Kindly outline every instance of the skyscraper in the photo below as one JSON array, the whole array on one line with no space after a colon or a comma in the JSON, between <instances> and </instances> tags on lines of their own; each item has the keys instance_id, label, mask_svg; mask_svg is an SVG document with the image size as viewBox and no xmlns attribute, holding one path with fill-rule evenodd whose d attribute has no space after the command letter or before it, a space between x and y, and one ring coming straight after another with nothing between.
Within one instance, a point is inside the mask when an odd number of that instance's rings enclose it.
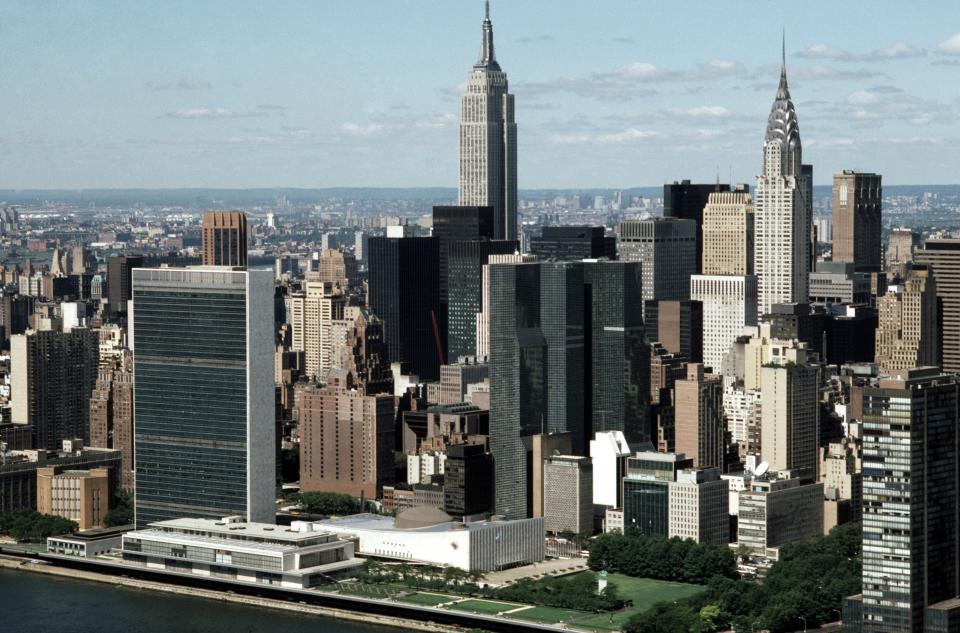
<instances>
[{"instance_id":1,"label":"skyscraper","mask_svg":"<svg viewBox=\"0 0 960 633\"><path fill-rule=\"evenodd\" d=\"M797 350L798 354L789 361L785 356L774 362L764 364L760 370L760 390L762 395L761 418L761 457L775 471L797 471L802 477L815 477L819 460L818 451L820 426L818 405L820 374L819 368L810 364L804 354Z\"/></svg>"},{"instance_id":2,"label":"skyscraper","mask_svg":"<svg viewBox=\"0 0 960 633\"><path fill-rule=\"evenodd\" d=\"M323 378L327 371L336 364L335 356L339 354L339 348L333 341L332 333L334 321L343 321L347 298L340 287L329 281L307 281L304 285L304 291L290 295L291 350L304 352L304 368L307 376Z\"/></svg>"},{"instance_id":3,"label":"skyscraper","mask_svg":"<svg viewBox=\"0 0 960 633\"><path fill-rule=\"evenodd\" d=\"M694 220L656 217L649 219L623 221L619 228L620 239L619 254L621 261L641 263L643 282L643 300L689 300L690 278L697 270L696 251L698 227Z\"/></svg>"},{"instance_id":4,"label":"skyscraper","mask_svg":"<svg viewBox=\"0 0 960 633\"><path fill-rule=\"evenodd\" d=\"M473 240L453 242L450 246L447 273L448 285L446 311L447 321L447 362L452 363L462 356L474 356L479 354L476 346L477 338L477 316L484 311L483 295L483 269L490 259L499 256L511 256L516 252L518 245L516 241L506 240Z\"/></svg>"},{"instance_id":5,"label":"skyscraper","mask_svg":"<svg viewBox=\"0 0 960 633\"><path fill-rule=\"evenodd\" d=\"M754 206L750 194L739 189L734 192L710 193L706 207L703 211L702 232L702 275L743 276L753 274L754 256Z\"/></svg>"},{"instance_id":6,"label":"skyscraper","mask_svg":"<svg viewBox=\"0 0 960 633\"><path fill-rule=\"evenodd\" d=\"M675 451L681 453L692 459L696 468L722 468L725 444L724 435L723 384L719 376L705 376L703 364L691 363L687 365L687 376L685 380L677 380L674 385L675 397Z\"/></svg>"},{"instance_id":7,"label":"skyscraper","mask_svg":"<svg viewBox=\"0 0 960 633\"><path fill-rule=\"evenodd\" d=\"M108 258L108 291L110 310L115 313L127 313L127 303L131 297L131 287L132 269L143 266L143 258L139 256L118 255Z\"/></svg>"},{"instance_id":8,"label":"skyscraper","mask_svg":"<svg viewBox=\"0 0 960 633\"><path fill-rule=\"evenodd\" d=\"M651 435L646 414L649 361L644 341L642 320L634 307L640 291L640 270L636 264L601 261L597 262L541 262L489 265L490 297L489 307L491 410L490 442L496 469L496 512L513 518L528 516L532 510L528 462L533 434L572 432L572 453L584 455L593 430L623 431L628 441L648 441Z\"/></svg>"},{"instance_id":9,"label":"skyscraper","mask_svg":"<svg viewBox=\"0 0 960 633\"><path fill-rule=\"evenodd\" d=\"M514 96L508 92L508 79L495 58L492 27L488 0L486 6L481 53L468 78L467 89L461 100L459 187L459 204L488 206L493 208L494 239L517 240L517 131L514 116Z\"/></svg>"},{"instance_id":10,"label":"skyscraper","mask_svg":"<svg viewBox=\"0 0 960 633\"><path fill-rule=\"evenodd\" d=\"M389 394L367 395L362 391L354 389L345 371L334 371L335 378L325 387L309 385L297 387L295 396L301 440L300 445L300 479L303 490L334 492L373 499L380 495L383 485L394 482L393 453L395 435L394 424L393 397Z\"/></svg>"},{"instance_id":11,"label":"skyscraper","mask_svg":"<svg viewBox=\"0 0 960 633\"><path fill-rule=\"evenodd\" d=\"M53 331L31 331L11 337L10 375L11 419L13 423L32 426L34 447L47 450L58 450L63 440L80 438L89 443L89 402L97 377L99 338L97 332L82 328L74 328L68 333Z\"/></svg>"},{"instance_id":12,"label":"skyscraper","mask_svg":"<svg viewBox=\"0 0 960 633\"><path fill-rule=\"evenodd\" d=\"M856 272L877 272L881 270L882 256L881 233L882 193L881 176L877 174L844 170L834 175L833 194L833 225L832 258L833 262L853 262Z\"/></svg>"},{"instance_id":13,"label":"skyscraper","mask_svg":"<svg viewBox=\"0 0 960 633\"><path fill-rule=\"evenodd\" d=\"M937 295L938 281L927 266L918 265L910 271L902 284L889 287L887 293L878 299L878 326L876 332L875 360L882 372L906 369L914 367L939 365L939 342L941 334L937 321L938 308Z\"/></svg>"},{"instance_id":14,"label":"skyscraper","mask_svg":"<svg viewBox=\"0 0 960 633\"><path fill-rule=\"evenodd\" d=\"M663 185L664 216L669 217L693 220L697 227L697 243L696 274L703 272L701 267L704 239L702 231L705 207L711 194L715 192L726 192L730 190L729 185L717 183L705 184L696 184L687 179L679 182L668 183Z\"/></svg>"},{"instance_id":15,"label":"skyscraper","mask_svg":"<svg viewBox=\"0 0 960 633\"><path fill-rule=\"evenodd\" d=\"M369 242L368 305L383 321L385 337L391 362L405 362L410 364L410 371L426 381L437 380L445 346L445 338L441 322L439 295L439 266L438 239L433 237L394 237L372 237Z\"/></svg>"},{"instance_id":16,"label":"skyscraper","mask_svg":"<svg viewBox=\"0 0 960 633\"><path fill-rule=\"evenodd\" d=\"M136 524L141 528L152 522L182 517L216 518L240 514L255 522L274 523L275 473L275 445L273 358L273 280L271 271L244 271L221 267L192 267L188 268L136 269L133 274L134 418L135 422Z\"/></svg>"},{"instance_id":17,"label":"skyscraper","mask_svg":"<svg viewBox=\"0 0 960 633\"><path fill-rule=\"evenodd\" d=\"M207 211L203 218L201 247L203 266L235 266L246 267L248 259L248 239L246 213L238 211Z\"/></svg>"},{"instance_id":18,"label":"skyscraper","mask_svg":"<svg viewBox=\"0 0 960 633\"><path fill-rule=\"evenodd\" d=\"M924 610L929 604L957 596L958 534L955 528L958 509L958 386L954 377L944 375L936 368L897 370L891 377L863 390L863 568L862 633L918 633L934 629L924 628Z\"/></svg>"},{"instance_id":19,"label":"skyscraper","mask_svg":"<svg viewBox=\"0 0 960 633\"><path fill-rule=\"evenodd\" d=\"M759 290L759 315L770 313L772 305L779 303L800 303L808 301L808 276L811 259L811 229L812 201L808 197L813 188L808 177L813 170L802 165L801 139L794 106L789 93L784 58L777 93L768 119L763 152L763 172L758 177L755 204L755 262L754 271L758 278Z\"/></svg>"},{"instance_id":20,"label":"skyscraper","mask_svg":"<svg viewBox=\"0 0 960 633\"><path fill-rule=\"evenodd\" d=\"M914 258L917 264L929 266L935 279L936 293L940 303L940 327L939 332L940 358L943 370L952 373L960 372L960 240L954 239L926 240L924 248L915 251ZM928 362L924 364L938 364L935 362Z\"/></svg>"},{"instance_id":21,"label":"skyscraper","mask_svg":"<svg viewBox=\"0 0 960 633\"><path fill-rule=\"evenodd\" d=\"M531 239L530 251L540 259L545 260L563 260L572 261L605 257L612 260L617 259L616 238L612 236L605 236L604 226L544 226L540 236Z\"/></svg>"}]
</instances>

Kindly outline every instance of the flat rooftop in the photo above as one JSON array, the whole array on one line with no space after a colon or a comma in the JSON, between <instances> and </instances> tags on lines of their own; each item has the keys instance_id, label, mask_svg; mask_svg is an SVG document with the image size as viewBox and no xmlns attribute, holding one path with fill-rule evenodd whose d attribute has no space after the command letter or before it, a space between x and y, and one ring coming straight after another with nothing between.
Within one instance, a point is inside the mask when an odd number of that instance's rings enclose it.
<instances>
[{"instance_id":1,"label":"flat rooftop","mask_svg":"<svg viewBox=\"0 0 960 633\"><path fill-rule=\"evenodd\" d=\"M138 530L137 534L164 534L169 537L172 533L183 532L208 532L213 536L217 536L230 541L242 540L247 541L254 541L261 539L274 542L278 544L287 543L292 546L297 546L303 541L325 536L335 536L334 534L313 529L313 523L302 522L308 529L302 530L291 527L270 524L239 521L230 522L222 519L180 518L152 523L147 530Z\"/></svg>"}]
</instances>

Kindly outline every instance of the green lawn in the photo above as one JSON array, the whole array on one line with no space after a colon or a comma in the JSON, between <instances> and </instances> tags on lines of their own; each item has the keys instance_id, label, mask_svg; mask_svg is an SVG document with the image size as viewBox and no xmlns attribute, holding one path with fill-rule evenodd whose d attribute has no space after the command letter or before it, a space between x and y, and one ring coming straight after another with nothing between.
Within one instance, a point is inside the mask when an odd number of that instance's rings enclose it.
<instances>
[{"instance_id":1,"label":"green lawn","mask_svg":"<svg viewBox=\"0 0 960 633\"><path fill-rule=\"evenodd\" d=\"M630 608L628 609L614 613L611 620L610 614L601 614L591 618L577 621L573 626L580 628L598 631L621 631L626 622L634 615L641 612L642 609Z\"/></svg>"},{"instance_id":2,"label":"green lawn","mask_svg":"<svg viewBox=\"0 0 960 633\"><path fill-rule=\"evenodd\" d=\"M450 605L451 609L495 615L502 612L518 608L525 605L515 603L501 602L477 599L471 599Z\"/></svg>"},{"instance_id":3,"label":"green lawn","mask_svg":"<svg viewBox=\"0 0 960 633\"><path fill-rule=\"evenodd\" d=\"M458 599L456 596L451 596L429 593L415 593L395 598L397 601L402 602L426 606L434 606L452 601Z\"/></svg>"},{"instance_id":4,"label":"green lawn","mask_svg":"<svg viewBox=\"0 0 960 633\"><path fill-rule=\"evenodd\" d=\"M616 585L619 598L633 601L633 607L613 614L613 622L610 621L610 614L601 614L589 619L579 620L575 623L575 627L604 631L619 631L630 617L648 609L656 603L677 601L701 593L706 590L705 586L641 578L636 578L618 574L609 574L608 583ZM588 571L583 573L596 577L596 573Z\"/></svg>"},{"instance_id":5,"label":"green lawn","mask_svg":"<svg viewBox=\"0 0 960 633\"><path fill-rule=\"evenodd\" d=\"M572 619L587 616L586 612L573 610L548 607L534 607L529 609L525 609L511 613L507 617L519 619L530 620L548 624L553 624L561 621L568 622Z\"/></svg>"}]
</instances>

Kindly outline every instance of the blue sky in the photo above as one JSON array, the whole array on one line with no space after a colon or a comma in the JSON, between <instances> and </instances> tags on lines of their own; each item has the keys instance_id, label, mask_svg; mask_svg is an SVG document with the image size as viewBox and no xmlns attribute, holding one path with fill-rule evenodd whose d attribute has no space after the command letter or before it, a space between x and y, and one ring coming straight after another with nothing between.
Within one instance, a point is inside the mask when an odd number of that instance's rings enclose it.
<instances>
[{"instance_id":1,"label":"blue sky","mask_svg":"<svg viewBox=\"0 0 960 633\"><path fill-rule=\"evenodd\" d=\"M152 2L0 0L0 188L363 186L456 186L458 95L479 49L483 6L479 0L176 1ZM842 168L879 171L887 184L952 184L960 181L960 2L694 1L595 0L591 2L493 0L492 10L497 55L517 98L520 188L621 187L658 184L676 179L753 181L760 166L762 135L778 77L781 29L786 26L788 74L804 144L804 160L813 164L818 185Z\"/></svg>"}]
</instances>

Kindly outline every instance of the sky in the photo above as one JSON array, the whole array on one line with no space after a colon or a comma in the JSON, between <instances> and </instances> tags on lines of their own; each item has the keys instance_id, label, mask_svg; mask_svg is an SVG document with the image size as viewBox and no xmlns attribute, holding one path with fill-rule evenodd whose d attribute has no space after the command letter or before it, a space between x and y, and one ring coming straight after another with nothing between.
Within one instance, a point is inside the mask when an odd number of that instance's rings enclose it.
<instances>
[{"instance_id":1,"label":"sky","mask_svg":"<svg viewBox=\"0 0 960 633\"><path fill-rule=\"evenodd\" d=\"M0 188L330 187L335 186L456 187L459 97L480 48L483 4L480 0L328 0L269 2L246 0L166 0L162 2L0 0ZM807 162L813 164L816 184L828 184L835 170L857 169L882 173L885 184L960 184L960 1L805 1L799 2L658 0L492 0L496 54L516 97L520 189L652 186L674 180L753 182L760 168L763 133L779 75L782 32L786 31L786 63Z\"/></svg>"}]
</instances>

